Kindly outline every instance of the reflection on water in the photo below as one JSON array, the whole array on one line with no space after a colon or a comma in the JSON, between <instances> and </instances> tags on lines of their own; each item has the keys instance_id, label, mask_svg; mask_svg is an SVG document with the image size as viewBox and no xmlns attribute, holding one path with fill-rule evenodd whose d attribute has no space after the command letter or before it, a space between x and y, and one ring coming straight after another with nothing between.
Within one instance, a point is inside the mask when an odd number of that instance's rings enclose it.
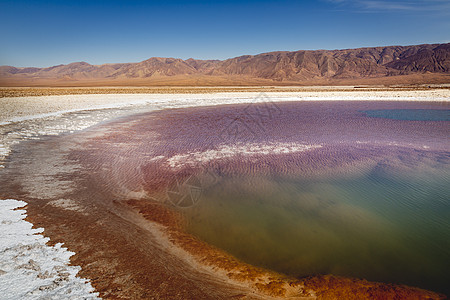
<instances>
[{"instance_id":1,"label":"reflection on water","mask_svg":"<svg viewBox=\"0 0 450 300\"><path fill-rule=\"evenodd\" d=\"M369 110L363 111L367 116L371 117L380 118L384 118L397 120L420 121L450 121L450 110L440 109L384 109L380 110Z\"/></svg>"},{"instance_id":2,"label":"reflection on water","mask_svg":"<svg viewBox=\"0 0 450 300\"><path fill-rule=\"evenodd\" d=\"M219 183L205 191L204 199L196 206L184 211L188 219L188 230L202 239L227 251L246 262L296 276L305 276L313 274L332 274L365 278L371 280L408 284L448 293L450 250L450 193L448 162L435 160L413 167L399 160L392 164L381 164L368 173L357 178L338 178L317 180L258 177L221 178Z\"/></svg>"}]
</instances>

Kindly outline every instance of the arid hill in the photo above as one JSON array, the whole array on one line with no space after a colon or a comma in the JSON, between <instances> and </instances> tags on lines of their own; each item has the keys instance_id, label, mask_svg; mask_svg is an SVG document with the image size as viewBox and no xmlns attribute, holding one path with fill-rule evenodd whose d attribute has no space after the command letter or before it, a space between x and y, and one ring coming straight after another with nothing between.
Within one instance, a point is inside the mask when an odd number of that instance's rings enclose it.
<instances>
[{"instance_id":1,"label":"arid hill","mask_svg":"<svg viewBox=\"0 0 450 300\"><path fill-rule=\"evenodd\" d=\"M79 62L45 68L19 68L8 66L0 66L0 86L17 85L119 85L127 84L134 85L249 85L269 84L274 85L283 84L318 84L335 83L339 84L358 83L378 83L385 84L387 77L389 83L450 83L450 43L447 44L428 44L412 46L394 46L337 50L325 50L263 53L258 55L247 55L224 60L203 60L154 57L138 63L129 63L94 65L83 62Z\"/></svg>"}]
</instances>

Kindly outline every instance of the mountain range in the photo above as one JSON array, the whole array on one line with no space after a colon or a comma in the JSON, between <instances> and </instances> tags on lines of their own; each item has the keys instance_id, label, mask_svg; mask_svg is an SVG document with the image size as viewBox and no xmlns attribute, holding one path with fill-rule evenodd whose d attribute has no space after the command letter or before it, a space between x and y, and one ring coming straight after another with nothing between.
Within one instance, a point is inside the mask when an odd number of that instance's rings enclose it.
<instances>
[{"instance_id":1,"label":"mountain range","mask_svg":"<svg viewBox=\"0 0 450 300\"><path fill-rule=\"evenodd\" d=\"M41 85L256 85L262 84L277 85L338 84L353 83L397 83L450 83L450 43L445 44L428 44L409 46L393 46L335 50L279 51L254 55L246 55L224 60L206 60L153 57L141 62L94 65L84 62L78 62L45 68L0 66L0 86Z\"/></svg>"}]
</instances>

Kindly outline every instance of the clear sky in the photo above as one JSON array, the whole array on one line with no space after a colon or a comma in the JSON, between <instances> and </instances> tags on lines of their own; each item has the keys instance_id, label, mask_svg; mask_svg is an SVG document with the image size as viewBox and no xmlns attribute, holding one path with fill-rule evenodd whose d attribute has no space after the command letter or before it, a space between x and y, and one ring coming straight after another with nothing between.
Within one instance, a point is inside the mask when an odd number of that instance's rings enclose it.
<instances>
[{"instance_id":1,"label":"clear sky","mask_svg":"<svg viewBox=\"0 0 450 300\"><path fill-rule=\"evenodd\" d=\"M96 64L120 62L138 62L154 56L167 57L209 59L224 59L246 54L255 54L278 50L335 49L390 45L405 45L450 42L450 0L317 0L295 1L291 0L271 1L266 0L216 1L197 0L193 1L83 0L50 0L46 1L18 0L0 0L0 65L27 66L43 67L80 61Z\"/></svg>"}]
</instances>

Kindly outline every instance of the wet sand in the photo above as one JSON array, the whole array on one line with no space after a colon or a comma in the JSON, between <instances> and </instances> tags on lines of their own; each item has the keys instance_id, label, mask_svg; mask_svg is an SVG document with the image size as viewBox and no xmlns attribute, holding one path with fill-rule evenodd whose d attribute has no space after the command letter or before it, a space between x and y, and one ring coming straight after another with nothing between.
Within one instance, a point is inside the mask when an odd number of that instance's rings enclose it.
<instances>
[{"instance_id":1,"label":"wet sand","mask_svg":"<svg viewBox=\"0 0 450 300\"><path fill-rule=\"evenodd\" d=\"M92 284L104 298L225 299L232 298L253 299L275 297L291 297L295 299L331 299L336 298L359 299L421 299L425 298L438 299L443 295L405 286L368 282L362 279L349 279L328 275L303 278L293 278L248 265L186 233L183 218L167 200L167 189L175 177L187 177L195 173L205 180L214 180L214 173L238 174L244 172L283 174L287 176L328 176L350 170L349 166L360 164L369 168L384 155L391 155L392 151L423 151L449 153L445 139L449 127L431 122L407 126L395 121L377 120L370 123L355 111L369 107L365 103L352 109L345 124L337 117L346 112L345 106L354 104L337 103L331 108L327 103L311 103L303 107L302 121L295 120L297 114L290 114L281 120L260 111L268 106L251 106L251 114L241 114L249 105L182 109L148 113L112 121L75 134L44 138L19 144L6 162L0 181L0 185L8 187L0 192L0 197L15 198L28 202L29 219L56 242L64 242L69 249L76 252L73 263L82 266L80 276L92 279ZM248 155L255 143L269 145L268 149L274 149L271 143L287 145L276 154ZM240 152L225 157L216 155L224 144L236 145ZM293 111L295 103L269 106L271 113ZM328 109L332 112L324 119L318 119L307 112ZM398 103L370 104L371 109L405 107ZM419 103L419 107L449 108L445 103ZM423 133L431 130L436 134L431 141ZM410 137L414 137L414 145L410 144Z\"/></svg>"}]
</instances>

